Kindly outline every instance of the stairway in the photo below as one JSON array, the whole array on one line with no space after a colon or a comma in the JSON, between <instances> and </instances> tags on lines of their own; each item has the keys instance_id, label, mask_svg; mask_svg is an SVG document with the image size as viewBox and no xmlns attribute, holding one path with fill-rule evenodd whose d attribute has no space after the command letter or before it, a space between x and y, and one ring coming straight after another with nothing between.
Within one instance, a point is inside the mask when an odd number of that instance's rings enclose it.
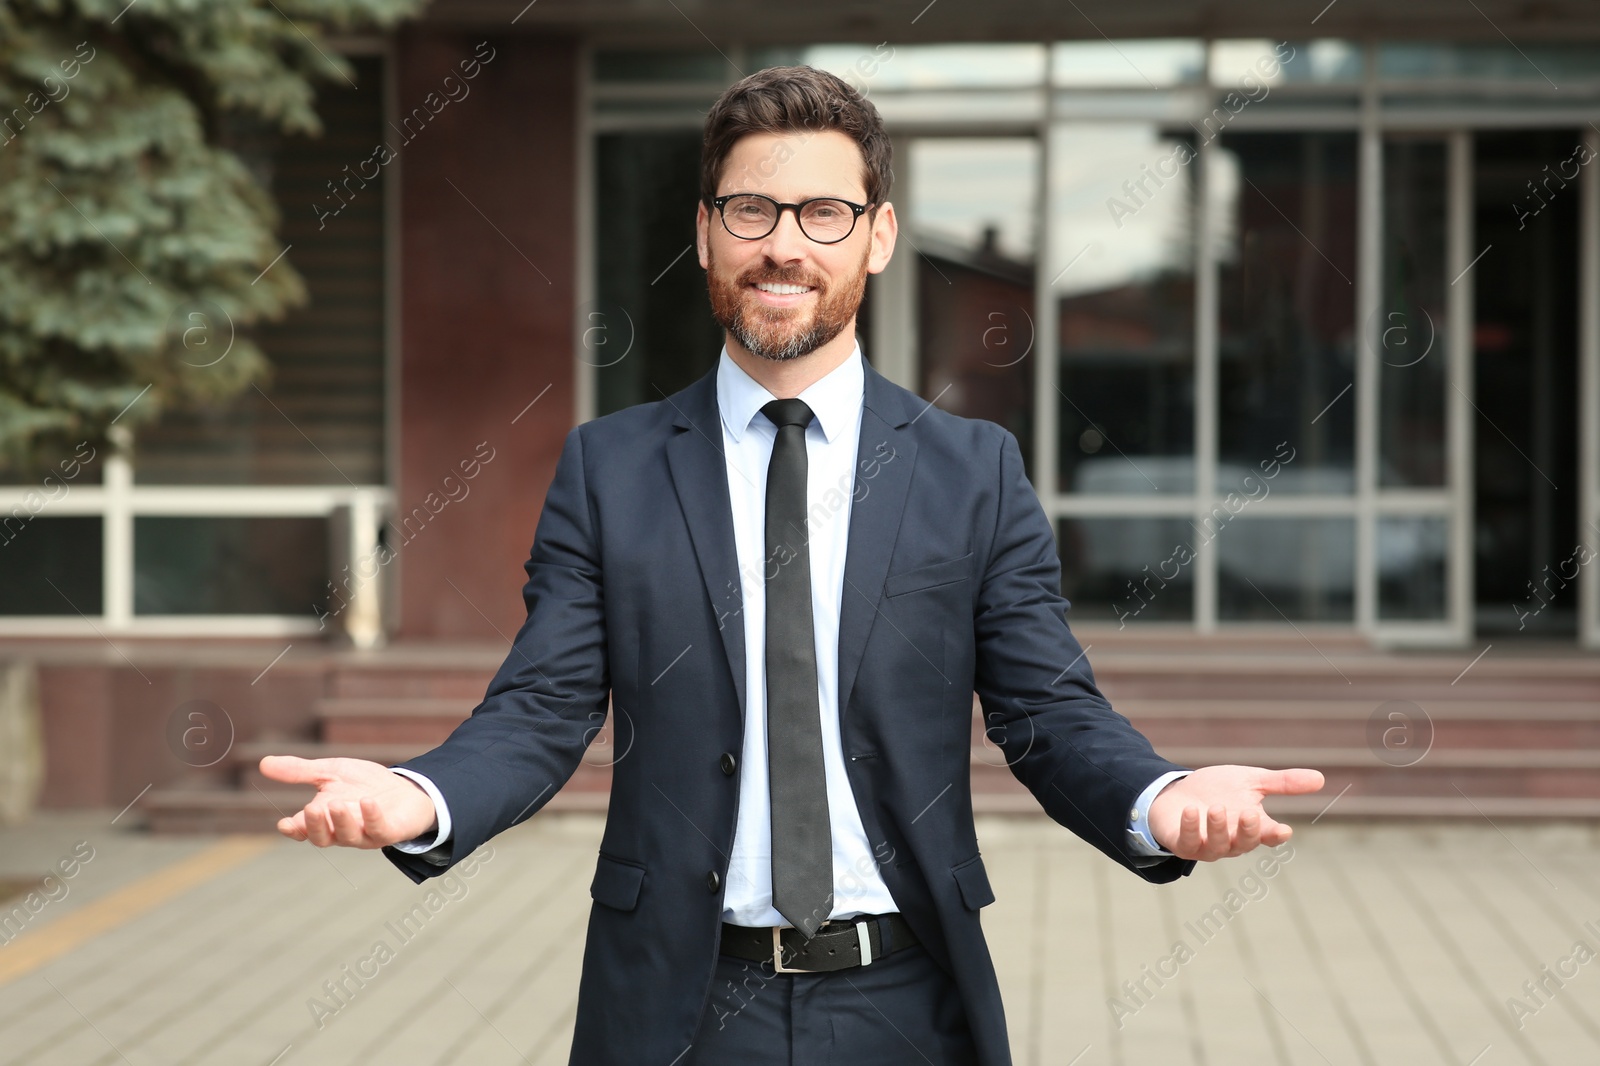
<instances>
[{"instance_id":1,"label":"stairway","mask_svg":"<svg viewBox=\"0 0 1600 1066\"><path fill-rule=\"evenodd\" d=\"M308 738L263 738L235 743L225 759L224 784L200 782L148 792L139 803L153 832L273 832L278 818L298 812L316 794L313 787L288 786L265 777L258 769L261 757L271 754L315 758L348 757L394 765L440 745L481 700L493 669L423 663L408 665L391 661L378 665L339 662L331 668L325 683L326 695L314 703ZM605 811L609 792L609 770L604 764L610 741L610 723L594 741L589 758L544 808L555 811Z\"/></svg>"},{"instance_id":2,"label":"stairway","mask_svg":"<svg viewBox=\"0 0 1600 1066\"><path fill-rule=\"evenodd\" d=\"M1322 637L1315 646L1275 640L1255 649L1236 641L1205 646L1190 636L1171 643L1121 644L1092 651L1097 684L1116 708L1145 733L1163 756L1186 766L1233 763L1272 767L1309 766L1323 771L1327 783L1318 795L1269 799L1268 810L1289 818L1435 817L1464 818L1600 818L1600 658L1571 651L1543 655L1492 653L1474 664L1470 655L1384 653ZM972 772L976 808L992 812L1035 812L1038 805L1009 772L1004 752L975 724Z\"/></svg>"},{"instance_id":3,"label":"stairway","mask_svg":"<svg viewBox=\"0 0 1600 1066\"><path fill-rule=\"evenodd\" d=\"M1319 637L1315 646L1294 637L1126 639L1091 632L1088 643L1098 685L1115 707L1146 734L1162 755L1188 767L1227 762L1275 767L1308 766L1322 770L1328 781L1319 795L1269 799L1269 810L1289 819L1423 817L1450 818L1600 818L1600 658L1564 649L1548 654L1492 654L1468 666L1471 656L1451 653L1403 654L1378 652L1351 638ZM138 804L158 832L271 832L278 817L300 810L315 792L267 781L256 768L262 755L346 756L394 764L438 745L478 703L493 669L483 658L455 665L445 657L399 653L377 662L332 658L318 699L300 736L251 738L232 747L220 777L152 790ZM1039 816L1039 805L1011 774L974 698L971 776L975 811ZM546 806L551 811L604 811L609 797L609 722L575 775Z\"/></svg>"}]
</instances>

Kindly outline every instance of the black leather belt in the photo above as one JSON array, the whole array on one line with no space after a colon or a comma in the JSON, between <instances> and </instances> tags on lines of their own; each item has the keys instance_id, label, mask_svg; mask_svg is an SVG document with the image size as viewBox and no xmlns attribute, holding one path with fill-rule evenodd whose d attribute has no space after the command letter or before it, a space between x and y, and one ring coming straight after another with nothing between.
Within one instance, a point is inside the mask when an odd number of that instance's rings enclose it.
<instances>
[{"instance_id":1,"label":"black leather belt","mask_svg":"<svg viewBox=\"0 0 1600 1066\"><path fill-rule=\"evenodd\" d=\"M721 953L750 961L771 962L775 972L825 972L869 964L894 951L919 943L910 927L898 912L825 921L809 942L793 927L749 927L722 923Z\"/></svg>"}]
</instances>

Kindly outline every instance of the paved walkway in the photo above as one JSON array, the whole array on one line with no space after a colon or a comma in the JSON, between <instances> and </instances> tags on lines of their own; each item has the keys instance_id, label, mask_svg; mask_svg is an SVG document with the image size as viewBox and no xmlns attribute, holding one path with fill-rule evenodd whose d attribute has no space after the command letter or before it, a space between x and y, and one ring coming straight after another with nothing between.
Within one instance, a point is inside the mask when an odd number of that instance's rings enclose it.
<instances>
[{"instance_id":1,"label":"paved walkway","mask_svg":"<svg viewBox=\"0 0 1600 1066\"><path fill-rule=\"evenodd\" d=\"M1155 889L1122 872L1051 822L985 818L978 833L999 901L983 914L1001 978L1018 1066L1125 1064L1571 1064L1600 1058L1600 826L1303 826L1291 850L1202 868L1179 884ZM542 815L490 843L472 875L416 887L375 853L323 850L270 837L153 838L112 825L106 814L42 816L27 826L0 830L0 881L78 861L45 904L0 946L0 1065L227 1066L382 1063L564 1066L568 1049L599 818Z\"/></svg>"}]
</instances>

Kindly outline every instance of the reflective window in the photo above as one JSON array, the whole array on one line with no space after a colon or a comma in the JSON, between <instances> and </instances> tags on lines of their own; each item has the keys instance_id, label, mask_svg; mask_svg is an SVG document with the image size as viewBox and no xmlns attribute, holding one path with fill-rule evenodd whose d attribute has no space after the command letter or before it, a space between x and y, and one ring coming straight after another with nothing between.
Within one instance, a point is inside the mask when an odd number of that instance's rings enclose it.
<instances>
[{"instance_id":1,"label":"reflective window","mask_svg":"<svg viewBox=\"0 0 1600 1066\"><path fill-rule=\"evenodd\" d=\"M595 52L593 58L593 77L600 83L690 82L720 83L737 74L722 55L715 51L665 51L657 49L603 49Z\"/></svg>"},{"instance_id":2,"label":"reflective window","mask_svg":"<svg viewBox=\"0 0 1600 1066\"><path fill-rule=\"evenodd\" d=\"M1354 389L1356 214L1355 135L1342 133L1225 134L1217 150L1217 194L1228 198L1219 251L1219 454L1221 462L1249 471L1277 454L1286 441L1295 454L1273 483L1274 491L1290 493L1351 493L1354 488ZM1218 492L1233 491L1240 486L1219 471Z\"/></svg>"},{"instance_id":3,"label":"reflective window","mask_svg":"<svg viewBox=\"0 0 1600 1066\"><path fill-rule=\"evenodd\" d=\"M1287 85L1356 85L1362 80L1363 54L1359 44L1341 40L1281 41L1269 39L1221 40L1212 43L1209 64L1210 80L1214 86L1235 87L1253 72L1270 86Z\"/></svg>"},{"instance_id":4,"label":"reflective window","mask_svg":"<svg viewBox=\"0 0 1600 1066\"><path fill-rule=\"evenodd\" d=\"M1353 619L1355 522L1349 517L1307 518L1262 518L1242 513L1214 531L1218 556L1218 618L1225 621L1296 622L1348 622Z\"/></svg>"},{"instance_id":5,"label":"reflective window","mask_svg":"<svg viewBox=\"0 0 1600 1066\"><path fill-rule=\"evenodd\" d=\"M93 617L102 613L102 541L103 521L100 516L52 516L42 513L31 515L25 506L0 513L0 615Z\"/></svg>"},{"instance_id":6,"label":"reflective window","mask_svg":"<svg viewBox=\"0 0 1600 1066\"><path fill-rule=\"evenodd\" d=\"M717 360L724 338L710 311L706 280L695 250L695 213L699 195L700 135L694 132L608 134L597 137L595 179L595 241L597 298L593 305L579 308L575 331L581 358L595 368L600 415L673 394L707 372Z\"/></svg>"},{"instance_id":7,"label":"reflective window","mask_svg":"<svg viewBox=\"0 0 1600 1066\"><path fill-rule=\"evenodd\" d=\"M1381 516L1377 522L1378 614L1383 621L1410 620L1442 620L1446 617L1447 587L1448 519L1441 516Z\"/></svg>"},{"instance_id":8,"label":"reflective window","mask_svg":"<svg viewBox=\"0 0 1600 1066\"><path fill-rule=\"evenodd\" d=\"M1061 492L1137 494L1192 491L1194 483L1194 309L1195 152L1192 136L1141 124L1064 125L1053 133L1050 179L1053 260L1046 269L1059 315L1058 487Z\"/></svg>"},{"instance_id":9,"label":"reflective window","mask_svg":"<svg viewBox=\"0 0 1600 1066\"><path fill-rule=\"evenodd\" d=\"M1558 86L1564 81L1600 79L1600 48L1592 44L1473 42L1441 42L1410 41L1382 43L1378 48L1377 69L1379 77L1388 80L1490 80L1551 82Z\"/></svg>"},{"instance_id":10,"label":"reflective window","mask_svg":"<svg viewBox=\"0 0 1600 1066\"><path fill-rule=\"evenodd\" d=\"M1015 433L1029 463L1033 454L1034 272L1038 201L1039 145L1033 138L920 138L907 144L910 203L902 217L901 237L916 263L918 341L921 377L919 394L958 414L994 421Z\"/></svg>"},{"instance_id":11,"label":"reflective window","mask_svg":"<svg viewBox=\"0 0 1600 1066\"><path fill-rule=\"evenodd\" d=\"M1384 252L1382 292L1377 327L1379 363L1379 486L1444 486L1446 478L1446 372L1448 360L1446 295L1450 279L1446 275L1447 192L1446 145L1441 139L1390 139L1384 145Z\"/></svg>"},{"instance_id":12,"label":"reflective window","mask_svg":"<svg viewBox=\"0 0 1600 1066\"><path fill-rule=\"evenodd\" d=\"M1055 43L1051 53L1051 84L1057 87L1126 87L1159 88L1203 82L1205 71L1205 43L1195 39L1170 39L1166 40L1086 40Z\"/></svg>"},{"instance_id":13,"label":"reflective window","mask_svg":"<svg viewBox=\"0 0 1600 1066\"><path fill-rule=\"evenodd\" d=\"M1127 627L1138 621L1192 621L1196 534L1187 519L1158 517L1064 519L1057 524L1058 549L1062 565L1062 592L1073 605L1068 620L1114 620Z\"/></svg>"},{"instance_id":14,"label":"reflective window","mask_svg":"<svg viewBox=\"0 0 1600 1066\"><path fill-rule=\"evenodd\" d=\"M135 613L143 615L230 615L275 614L316 618L329 604L329 523L321 518L192 517L142 516L135 517Z\"/></svg>"},{"instance_id":15,"label":"reflective window","mask_svg":"<svg viewBox=\"0 0 1600 1066\"><path fill-rule=\"evenodd\" d=\"M1036 43L927 44L915 45L884 43L814 45L802 47L763 48L752 50L753 70L775 65L807 64L831 72L868 93L934 90L958 88L1010 88L1041 85L1045 78L1046 46Z\"/></svg>"},{"instance_id":16,"label":"reflective window","mask_svg":"<svg viewBox=\"0 0 1600 1066\"><path fill-rule=\"evenodd\" d=\"M1580 483L1578 431L1580 275L1580 168L1600 165L1588 157L1577 129L1482 132L1473 138L1475 241L1488 251L1472 268L1474 355L1471 428L1474 444L1475 592L1480 633L1572 634L1576 627L1575 534L1593 544L1594 530L1580 530L1577 487Z\"/></svg>"}]
</instances>

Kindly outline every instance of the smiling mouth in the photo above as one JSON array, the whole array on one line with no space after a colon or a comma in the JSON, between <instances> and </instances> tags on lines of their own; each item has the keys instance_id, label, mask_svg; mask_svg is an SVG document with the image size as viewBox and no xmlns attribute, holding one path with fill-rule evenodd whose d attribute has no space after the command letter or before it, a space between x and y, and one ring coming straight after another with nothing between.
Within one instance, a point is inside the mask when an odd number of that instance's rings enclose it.
<instances>
[{"instance_id":1,"label":"smiling mouth","mask_svg":"<svg viewBox=\"0 0 1600 1066\"><path fill-rule=\"evenodd\" d=\"M814 291L812 287L802 285L768 282L751 283L751 287L771 295L790 296L802 295Z\"/></svg>"}]
</instances>

